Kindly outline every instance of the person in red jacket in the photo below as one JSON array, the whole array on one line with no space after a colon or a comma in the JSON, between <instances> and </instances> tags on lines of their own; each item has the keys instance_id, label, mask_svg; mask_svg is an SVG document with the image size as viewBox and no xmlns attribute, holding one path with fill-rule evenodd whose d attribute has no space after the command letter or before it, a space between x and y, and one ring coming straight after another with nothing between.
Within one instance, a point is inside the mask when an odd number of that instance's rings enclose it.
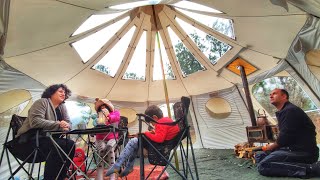
<instances>
[{"instance_id":1,"label":"person in red jacket","mask_svg":"<svg viewBox=\"0 0 320 180\"><path fill-rule=\"evenodd\" d=\"M117 173L120 171L120 167L127 161L125 169L121 172L120 177L127 176L133 170L134 162L135 159L138 154L138 138L136 137L130 140L127 144L124 149L120 154L115 164L107 171L106 176L109 176L110 174ZM166 140L171 140L178 134L180 130L178 125L177 124L173 126L160 124L156 124L154 130L144 132L144 135L153 142L159 143L163 143ZM155 105L151 105L146 109L145 114L151 117L155 120L160 123L172 123L173 121L172 119L167 117L163 117L163 113L159 107ZM146 149L145 145L148 143L143 143Z\"/></svg>"},{"instance_id":2,"label":"person in red jacket","mask_svg":"<svg viewBox=\"0 0 320 180\"><path fill-rule=\"evenodd\" d=\"M74 171L78 170L77 171L77 175L81 176L83 172L84 173L86 169L85 159L86 159L85 153L83 149L81 148L76 148L75 151L74 158L73 156L73 161L76 165L75 167L72 163L70 166L70 170L71 169ZM77 168L78 166L79 168L79 169Z\"/></svg>"}]
</instances>

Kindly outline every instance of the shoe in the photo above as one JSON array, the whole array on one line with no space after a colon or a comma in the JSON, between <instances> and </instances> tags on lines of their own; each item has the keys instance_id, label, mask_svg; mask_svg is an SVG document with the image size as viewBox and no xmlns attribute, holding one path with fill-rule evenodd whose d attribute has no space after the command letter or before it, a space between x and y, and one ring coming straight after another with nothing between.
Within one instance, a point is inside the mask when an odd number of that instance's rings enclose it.
<instances>
[{"instance_id":1,"label":"shoe","mask_svg":"<svg viewBox=\"0 0 320 180\"><path fill-rule=\"evenodd\" d=\"M135 166L131 165L127 167L119 174L119 177L124 177L131 173L133 171L133 167Z\"/></svg>"},{"instance_id":2,"label":"shoe","mask_svg":"<svg viewBox=\"0 0 320 180\"><path fill-rule=\"evenodd\" d=\"M311 174L316 177L320 177L320 161L318 161L312 164L311 165Z\"/></svg>"},{"instance_id":3,"label":"shoe","mask_svg":"<svg viewBox=\"0 0 320 180\"><path fill-rule=\"evenodd\" d=\"M120 170L120 167L113 165L113 166L109 168L105 175L105 176L109 176L114 173L118 174Z\"/></svg>"}]
</instances>

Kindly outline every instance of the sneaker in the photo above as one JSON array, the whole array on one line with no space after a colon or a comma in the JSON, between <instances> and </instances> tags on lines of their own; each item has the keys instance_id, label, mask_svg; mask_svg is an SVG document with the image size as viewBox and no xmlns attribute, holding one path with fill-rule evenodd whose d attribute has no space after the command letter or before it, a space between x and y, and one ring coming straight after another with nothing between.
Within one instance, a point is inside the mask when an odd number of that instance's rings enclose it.
<instances>
[{"instance_id":1,"label":"sneaker","mask_svg":"<svg viewBox=\"0 0 320 180\"><path fill-rule=\"evenodd\" d=\"M120 167L119 167L115 165L113 165L113 166L109 168L105 175L105 176L109 176L114 173L118 174L120 170Z\"/></svg>"},{"instance_id":2,"label":"sneaker","mask_svg":"<svg viewBox=\"0 0 320 180\"><path fill-rule=\"evenodd\" d=\"M318 161L314 163L311 165L311 171L312 175L316 177L320 177L320 161Z\"/></svg>"},{"instance_id":3,"label":"sneaker","mask_svg":"<svg viewBox=\"0 0 320 180\"><path fill-rule=\"evenodd\" d=\"M124 177L131 173L133 171L134 163L131 164L133 165L130 165L123 170L120 174L119 177Z\"/></svg>"}]
</instances>

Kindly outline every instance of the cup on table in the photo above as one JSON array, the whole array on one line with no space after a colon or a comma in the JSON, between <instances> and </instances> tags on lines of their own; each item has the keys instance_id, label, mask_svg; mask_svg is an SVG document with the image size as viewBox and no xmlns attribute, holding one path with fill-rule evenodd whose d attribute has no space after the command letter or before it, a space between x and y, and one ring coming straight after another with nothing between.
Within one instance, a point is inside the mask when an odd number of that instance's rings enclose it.
<instances>
[{"instance_id":1,"label":"cup on table","mask_svg":"<svg viewBox=\"0 0 320 180\"><path fill-rule=\"evenodd\" d=\"M86 129L86 124L85 123L81 123L77 125L78 129Z\"/></svg>"}]
</instances>

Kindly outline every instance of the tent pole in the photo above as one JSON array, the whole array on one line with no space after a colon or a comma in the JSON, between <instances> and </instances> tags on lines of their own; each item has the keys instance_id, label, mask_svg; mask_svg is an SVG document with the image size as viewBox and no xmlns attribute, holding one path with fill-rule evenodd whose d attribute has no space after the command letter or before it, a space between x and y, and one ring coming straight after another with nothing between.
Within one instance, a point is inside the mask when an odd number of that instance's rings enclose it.
<instances>
[{"instance_id":1,"label":"tent pole","mask_svg":"<svg viewBox=\"0 0 320 180\"><path fill-rule=\"evenodd\" d=\"M157 23L155 13L154 5L152 5L153 13L153 17L156 29L156 39L159 51L159 53L161 68L162 72L163 84L165 96L167 108L169 118L172 118L170 109L169 102L167 86L165 76L163 61L162 56L160 43L159 36L159 32L157 27ZM179 170L179 166L177 153L175 151L174 155L176 168Z\"/></svg>"}]
</instances>

